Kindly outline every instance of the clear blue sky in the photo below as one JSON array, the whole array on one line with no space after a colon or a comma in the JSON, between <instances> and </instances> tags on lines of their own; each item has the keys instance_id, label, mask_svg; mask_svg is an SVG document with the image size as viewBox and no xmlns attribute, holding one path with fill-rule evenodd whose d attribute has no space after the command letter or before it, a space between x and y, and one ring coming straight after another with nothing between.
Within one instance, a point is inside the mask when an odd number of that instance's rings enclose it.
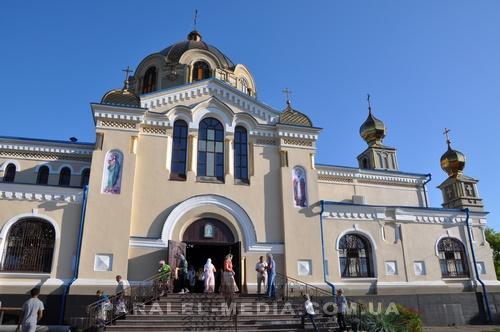
<instances>
[{"instance_id":1,"label":"clear blue sky","mask_svg":"<svg viewBox=\"0 0 500 332\"><path fill-rule=\"evenodd\" d=\"M89 103L98 101L107 90L122 87L123 75L121 69L129 65L134 68L147 55L183 39L192 28L192 18L195 7L199 10L198 29L206 41L218 47L236 63L246 63L255 77L260 100L278 109L284 108L283 87L291 88L294 107L308 114L316 125L325 128L320 136L318 162L355 167L357 155L366 147L357 130L367 116L366 93L371 93L375 115L384 121L388 128L387 145L397 147L401 171L432 173L433 179L429 185L431 204L440 207L441 195L436 188L446 177L439 166L439 158L446 148L442 129L450 127L454 147L465 153L468 159L465 174L480 179L479 189L490 215L489 224L500 231L500 184L495 167L500 167L500 151L494 148L500 121L500 1L439 1L431 0L409 1L357 0L335 1L82 1L8 1L3 1L0 13L0 63L3 69L0 84L1 110L0 135L63 139L75 136L82 141L94 141L94 132Z\"/></svg>"}]
</instances>

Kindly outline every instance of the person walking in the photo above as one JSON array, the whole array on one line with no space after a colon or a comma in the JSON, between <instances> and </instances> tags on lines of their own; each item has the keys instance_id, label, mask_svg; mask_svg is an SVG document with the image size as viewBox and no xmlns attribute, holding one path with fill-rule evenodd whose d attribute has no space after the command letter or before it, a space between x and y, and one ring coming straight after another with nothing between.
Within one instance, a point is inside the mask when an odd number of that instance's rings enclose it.
<instances>
[{"instance_id":1,"label":"person walking","mask_svg":"<svg viewBox=\"0 0 500 332\"><path fill-rule=\"evenodd\" d=\"M186 286L186 281L188 277L188 263L183 254L179 255L179 261L177 269L177 275L180 291L178 292L182 294L185 293L189 293L189 289Z\"/></svg>"},{"instance_id":2,"label":"person walking","mask_svg":"<svg viewBox=\"0 0 500 332\"><path fill-rule=\"evenodd\" d=\"M255 271L256 269L257 273L257 294L261 296L261 293L262 287L266 287L267 273L267 264L264 260L264 256L260 256L259 261L256 265Z\"/></svg>"},{"instance_id":3,"label":"person walking","mask_svg":"<svg viewBox=\"0 0 500 332\"><path fill-rule=\"evenodd\" d=\"M188 270L188 275L189 289L191 292L195 292L196 276L196 272L193 266L191 265Z\"/></svg>"},{"instance_id":4,"label":"person walking","mask_svg":"<svg viewBox=\"0 0 500 332\"><path fill-rule=\"evenodd\" d=\"M125 315L127 313L126 302L126 293L128 290L126 283L123 279L121 275L117 275L115 278L117 285L115 291L116 297L116 301L115 314L120 317Z\"/></svg>"},{"instance_id":5,"label":"person walking","mask_svg":"<svg viewBox=\"0 0 500 332\"><path fill-rule=\"evenodd\" d=\"M223 294L227 304L231 303L233 298L233 294L238 291L238 288L235 281L234 277L235 273L233 267L232 261L233 255L228 253L225 258L223 265L223 271L221 283L221 293Z\"/></svg>"},{"instance_id":6,"label":"person walking","mask_svg":"<svg viewBox=\"0 0 500 332\"><path fill-rule=\"evenodd\" d=\"M211 258L208 258L206 264L205 263L203 274L204 272L204 293L214 293L215 285L215 277L214 273L216 272L215 266L212 263Z\"/></svg>"},{"instance_id":7,"label":"person walking","mask_svg":"<svg viewBox=\"0 0 500 332\"><path fill-rule=\"evenodd\" d=\"M30 293L32 297L24 303L22 307L23 316L21 324L22 324L22 332L36 332L37 323L43 318L44 305L42 301L38 299L40 292L40 288L33 288Z\"/></svg>"},{"instance_id":8,"label":"person walking","mask_svg":"<svg viewBox=\"0 0 500 332\"><path fill-rule=\"evenodd\" d=\"M302 317L302 323L304 326L304 319L307 315L313 325L314 331L318 332L314 317L316 313L315 312L313 303L311 302L309 294L304 294L303 297L305 301L304 303L304 307L305 311L303 316Z\"/></svg>"},{"instance_id":9,"label":"person walking","mask_svg":"<svg viewBox=\"0 0 500 332\"><path fill-rule=\"evenodd\" d=\"M347 301L344 295L343 294L343 290L338 288L337 292L337 296L336 300L337 304L337 323L339 326L339 331L346 331L347 329L346 323L345 320L345 316L347 309Z\"/></svg>"},{"instance_id":10,"label":"person walking","mask_svg":"<svg viewBox=\"0 0 500 332\"><path fill-rule=\"evenodd\" d=\"M159 277L158 279L160 288L159 293L160 296L166 295L164 294L168 292L171 276L171 269L170 265L165 262L165 260L160 260L159 263L159 270L158 268Z\"/></svg>"},{"instance_id":11,"label":"person walking","mask_svg":"<svg viewBox=\"0 0 500 332\"><path fill-rule=\"evenodd\" d=\"M274 300L276 297L276 265L272 254L268 253L267 256L267 268L266 266L268 280L267 281L267 295L269 298Z\"/></svg>"}]
</instances>

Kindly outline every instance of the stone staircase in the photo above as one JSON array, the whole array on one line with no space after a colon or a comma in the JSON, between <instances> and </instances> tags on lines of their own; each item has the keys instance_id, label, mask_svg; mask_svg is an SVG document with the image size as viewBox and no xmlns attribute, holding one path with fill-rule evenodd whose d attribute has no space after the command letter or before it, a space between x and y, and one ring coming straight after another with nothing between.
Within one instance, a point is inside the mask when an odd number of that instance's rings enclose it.
<instances>
[{"instance_id":1,"label":"stone staircase","mask_svg":"<svg viewBox=\"0 0 500 332\"><path fill-rule=\"evenodd\" d=\"M150 304L135 306L134 311L123 318L116 320L112 325L107 326L106 330L115 332L126 331L256 331L312 331L312 325L308 319L302 325L303 305L302 298L292 299L285 303L277 301L270 301L265 298L260 298L254 295L235 295L232 303L228 306L225 302L223 297L218 294L189 294L169 294ZM320 331L335 331L336 325L334 317L318 314L315 319Z\"/></svg>"}]
</instances>

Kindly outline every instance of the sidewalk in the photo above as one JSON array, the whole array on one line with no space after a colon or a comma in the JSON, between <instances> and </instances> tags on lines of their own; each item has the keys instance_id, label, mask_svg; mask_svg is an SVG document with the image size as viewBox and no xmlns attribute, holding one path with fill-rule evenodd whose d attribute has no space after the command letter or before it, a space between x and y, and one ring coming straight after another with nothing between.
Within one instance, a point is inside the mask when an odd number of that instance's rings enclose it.
<instances>
[{"instance_id":1,"label":"sidewalk","mask_svg":"<svg viewBox=\"0 0 500 332\"><path fill-rule=\"evenodd\" d=\"M423 331L428 332L500 332L500 325L466 325L468 326L448 327L424 327Z\"/></svg>"}]
</instances>

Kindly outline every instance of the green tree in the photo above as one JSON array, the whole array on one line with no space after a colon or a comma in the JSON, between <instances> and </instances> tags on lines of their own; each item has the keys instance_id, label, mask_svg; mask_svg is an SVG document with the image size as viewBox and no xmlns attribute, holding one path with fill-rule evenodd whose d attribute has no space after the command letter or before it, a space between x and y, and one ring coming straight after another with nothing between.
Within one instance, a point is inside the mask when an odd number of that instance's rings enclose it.
<instances>
[{"instance_id":1,"label":"green tree","mask_svg":"<svg viewBox=\"0 0 500 332\"><path fill-rule=\"evenodd\" d=\"M485 233L487 242L489 243L493 251L493 255L495 268L497 277L497 279L500 279L500 232L496 232L494 229L490 228L486 228Z\"/></svg>"}]
</instances>

